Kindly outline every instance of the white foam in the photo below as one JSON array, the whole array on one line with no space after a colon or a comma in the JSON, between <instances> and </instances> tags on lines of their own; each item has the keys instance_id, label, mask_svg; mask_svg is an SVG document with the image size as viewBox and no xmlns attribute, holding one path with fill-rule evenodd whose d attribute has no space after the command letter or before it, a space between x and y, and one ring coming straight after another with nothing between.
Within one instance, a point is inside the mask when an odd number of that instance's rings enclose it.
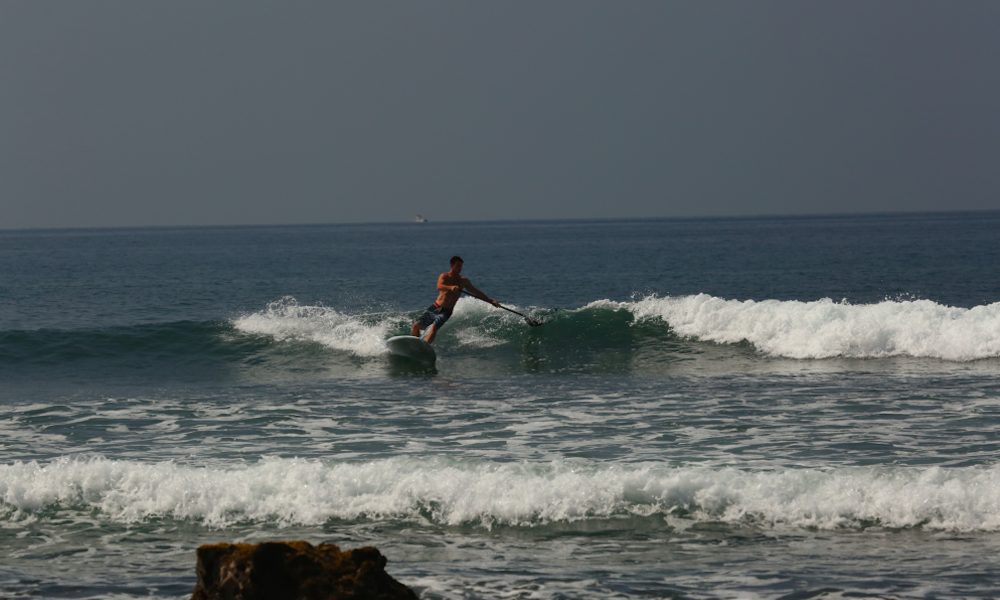
<instances>
[{"instance_id":1,"label":"white foam","mask_svg":"<svg viewBox=\"0 0 1000 600\"><path fill-rule=\"evenodd\" d=\"M335 463L310 460L272 458L230 468L182 466L171 462L151 463L93 458L85 459L60 458L49 463L17 463L0 466L0 519L9 523L38 518L39 511L56 506L126 523L161 517L195 520L218 528L245 521L266 521L283 525L323 523L331 519L426 520L447 524L531 526L549 522L610 518L620 515L665 515L673 521L749 524L761 527L792 526L829 529L863 527L875 524L887 527L972 531L1000 531L1000 467L940 468L894 467L846 468L823 471L796 469L769 471L671 467L660 464L611 465L579 461L538 464L454 460L443 458L395 458L362 463Z\"/></svg>"},{"instance_id":2,"label":"white foam","mask_svg":"<svg viewBox=\"0 0 1000 600\"><path fill-rule=\"evenodd\" d=\"M617 305L632 311L637 320L656 318L667 322L679 336L721 343L751 342L759 351L772 356L802 359L838 357L869 358L904 356L937 358L952 361L967 361L1000 356L1000 303L966 309L941 305L928 300L904 301L884 301L876 304L853 305L828 299L809 302L768 300L759 302L731 300L701 294L682 297L648 297L636 302Z\"/></svg>"},{"instance_id":3,"label":"white foam","mask_svg":"<svg viewBox=\"0 0 1000 600\"><path fill-rule=\"evenodd\" d=\"M359 356L373 356L385 353L385 341L396 324L391 319L383 318L374 323L367 322L360 316L344 314L326 306L302 306L294 298L286 297L279 301L271 303L264 310L235 319L232 324L240 331L271 336L280 341L306 341L315 342L334 349L349 352Z\"/></svg>"}]
</instances>

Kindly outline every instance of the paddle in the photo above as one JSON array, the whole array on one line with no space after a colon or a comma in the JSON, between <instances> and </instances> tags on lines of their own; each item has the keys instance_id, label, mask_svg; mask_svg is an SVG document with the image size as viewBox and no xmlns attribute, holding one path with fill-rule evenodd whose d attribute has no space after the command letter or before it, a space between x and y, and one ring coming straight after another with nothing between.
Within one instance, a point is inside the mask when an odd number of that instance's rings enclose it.
<instances>
[{"instance_id":1,"label":"paddle","mask_svg":"<svg viewBox=\"0 0 1000 600\"><path fill-rule=\"evenodd\" d=\"M538 320L506 307L501 305L497 304L498 307L520 316L532 327L540 326L544 323ZM462 292L468 295L486 302L486 301L463 289Z\"/></svg>"}]
</instances>

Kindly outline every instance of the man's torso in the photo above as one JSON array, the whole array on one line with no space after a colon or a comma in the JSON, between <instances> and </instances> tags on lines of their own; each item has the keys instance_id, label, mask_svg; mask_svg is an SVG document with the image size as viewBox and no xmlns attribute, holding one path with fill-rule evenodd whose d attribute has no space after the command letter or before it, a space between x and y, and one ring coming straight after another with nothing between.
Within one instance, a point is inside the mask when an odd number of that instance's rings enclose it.
<instances>
[{"instance_id":1,"label":"man's torso","mask_svg":"<svg viewBox=\"0 0 1000 600\"><path fill-rule=\"evenodd\" d=\"M439 278L439 283L448 286L459 286L459 290L441 290L436 301L438 305L449 310L453 309L458 300L461 296L461 290L468 284L468 280L464 277L458 276L452 276L450 271L441 274Z\"/></svg>"}]
</instances>

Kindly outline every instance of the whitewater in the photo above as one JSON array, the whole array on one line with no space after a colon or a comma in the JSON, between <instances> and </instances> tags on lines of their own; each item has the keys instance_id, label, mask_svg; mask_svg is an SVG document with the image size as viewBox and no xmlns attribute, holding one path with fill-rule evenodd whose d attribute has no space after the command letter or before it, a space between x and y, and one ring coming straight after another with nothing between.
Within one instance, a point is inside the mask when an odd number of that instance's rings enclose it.
<instances>
[{"instance_id":1,"label":"whitewater","mask_svg":"<svg viewBox=\"0 0 1000 600\"><path fill-rule=\"evenodd\" d=\"M967 361L1000 356L1000 303L966 309L941 305L929 300L899 301L887 300L876 304L858 305L826 299L809 302L766 300L762 302L727 300L701 294L691 297L672 299L648 298L627 307L638 319L658 318L667 322L680 336L722 343L749 342L766 355L800 359L819 359L832 357L879 358L894 356L926 357L954 361Z\"/></svg>"},{"instance_id":2,"label":"whitewater","mask_svg":"<svg viewBox=\"0 0 1000 600\"><path fill-rule=\"evenodd\" d=\"M393 458L363 463L330 463L314 460L267 458L238 469L184 467L173 463L148 464L99 458L80 460L62 458L45 464L17 462L0 468L0 494L12 523L34 520L37 512L59 508L65 518L89 519L95 510L101 517L117 523L136 523L163 518L195 521L216 529L248 522L318 526L332 519L431 522L452 526L469 525L488 529L502 525L531 527L555 522L613 518L620 515L661 516L688 527L699 522L829 529L863 529L876 525L893 529L914 528L968 532L993 532L1000 528L1000 468L848 468L823 470L787 469L776 472L676 467L654 464L611 466L582 461L542 464L477 462L436 459Z\"/></svg>"}]
</instances>

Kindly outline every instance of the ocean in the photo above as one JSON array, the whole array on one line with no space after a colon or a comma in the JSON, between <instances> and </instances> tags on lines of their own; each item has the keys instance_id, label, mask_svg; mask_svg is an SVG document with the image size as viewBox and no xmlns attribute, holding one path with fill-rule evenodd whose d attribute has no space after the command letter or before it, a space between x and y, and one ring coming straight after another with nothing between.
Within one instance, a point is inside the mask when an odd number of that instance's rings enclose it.
<instances>
[{"instance_id":1,"label":"ocean","mask_svg":"<svg viewBox=\"0 0 1000 600\"><path fill-rule=\"evenodd\" d=\"M0 598L188 598L195 586L195 549L205 543L291 540L377 547L388 559L387 572L426 599L993 598L1000 596L1000 242L1000 212L795 217L0 231ZM544 322L542 326L465 297L434 343L439 357L433 369L388 358L383 340L403 333L436 295L435 280L455 253L465 258L464 276L502 304Z\"/></svg>"}]
</instances>

